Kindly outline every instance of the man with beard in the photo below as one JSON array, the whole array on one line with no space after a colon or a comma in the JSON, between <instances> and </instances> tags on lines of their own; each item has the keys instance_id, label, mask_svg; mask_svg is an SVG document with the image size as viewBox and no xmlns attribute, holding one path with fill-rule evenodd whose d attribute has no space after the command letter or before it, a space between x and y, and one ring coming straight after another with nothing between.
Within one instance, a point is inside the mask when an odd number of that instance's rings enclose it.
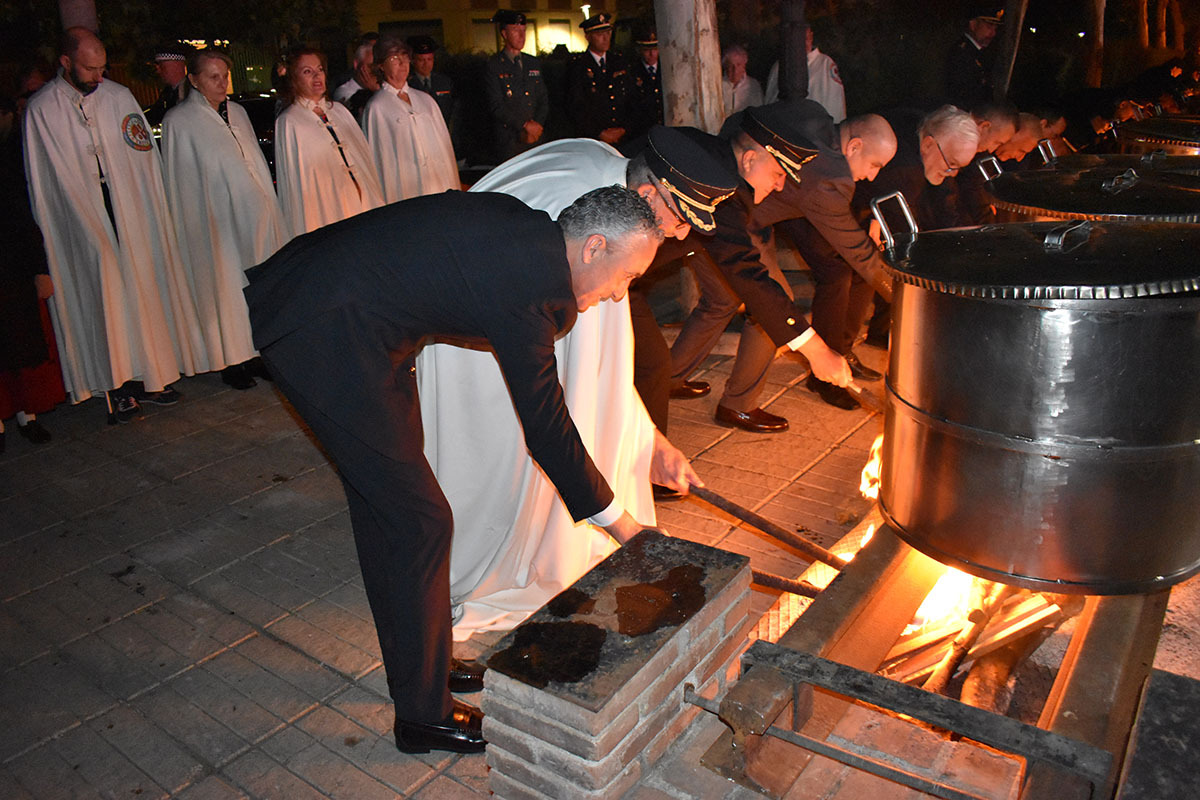
<instances>
[{"instance_id":1,"label":"man with beard","mask_svg":"<svg viewBox=\"0 0 1200 800\"><path fill-rule=\"evenodd\" d=\"M208 370L202 334L170 220L157 148L138 104L127 88L104 78L107 54L103 43L87 29L75 27L64 32L60 75L30 98L24 122L26 170L35 218L43 231L55 292L53 299L55 329L67 389L75 403L108 391L111 421L128 421L139 413L139 400L165 404L175 403L179 395L167 386L181 375Z\"/></svg>"}]
</instances>

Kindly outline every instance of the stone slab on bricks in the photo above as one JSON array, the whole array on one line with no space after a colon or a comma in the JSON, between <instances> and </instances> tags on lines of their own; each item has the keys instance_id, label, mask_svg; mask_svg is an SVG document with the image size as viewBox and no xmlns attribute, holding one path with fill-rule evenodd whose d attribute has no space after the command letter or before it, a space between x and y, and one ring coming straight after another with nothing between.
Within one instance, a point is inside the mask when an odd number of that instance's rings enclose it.
<instances>
[{"instance_id":1,"label":"stone slab on bricks","mask_svg":"<svg viewBox=\"0 0 1200 800\"><path fill-rule=\"evenodd\" d=\"M644 531L565 590L504 638L490 651L484 703L491 692L501 693L522 704L536 705L539 712L591 734L603 730L623 709L619 694L633 700L647 686L634 679L656 661L661 652L676 647L676 634L731 585L748 580L748 558L650 531ZM727 604L733 604L741 595L730 595Z\"/></svg>"}]
</instances>

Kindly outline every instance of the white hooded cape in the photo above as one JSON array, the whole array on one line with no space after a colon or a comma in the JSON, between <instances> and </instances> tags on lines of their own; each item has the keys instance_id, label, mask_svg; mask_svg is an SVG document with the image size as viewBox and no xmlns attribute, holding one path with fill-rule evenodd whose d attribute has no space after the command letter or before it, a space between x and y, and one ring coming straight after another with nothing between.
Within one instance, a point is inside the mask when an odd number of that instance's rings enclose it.
<instances>
[{"instance_id":1,"label":"white hooded cape","mask_svg":"<svg viewBox=\"0 0 1200 800\"><path fill-rule=\"evenodd\" d=\"M158 150L137 102L126 88L107 79L85 97L59 75L30 98L24 122L26 170L35 217L42 231L55 290L51 310L66 387L75 403L134 379L143 380L148 391L158 391L180 376L208 370L203 340L168 210ZM107 213L100 181L101 168L109 189L115 226Z\"/></svg>"},{"instance_id":2,"label":"white hooded cape","mask_svg":"<svg viewBox=\"0 0 1200 800\"><path fill-rule=\"evenodd\" d=\"M604 531L572 520L555 489L529 456L507 387L492 353L439 344L424 347L417 359L418 387L425 433L425 453L452 508L455 526L451 560L451 595L456 615L455 638L461 641L476 631L512 628L613 551L616 545ZM593 460L612 487L617 501L641 523L654 524L655 511L648 477L655 430L633 384L633 336L627 299L603 302L579 315L574 327L555 344L559 375L570 413ZM555 216L583 193L602 186L625 183L626 159L610 146L591 139L560 140L528 151L493 170L471 191L500 191Z\"/></svg>"},{"instance_id":3,"label":"white hooded cape","mask_svg":"<svg viewBox=\"0 0 1200 800\"><path fill-rule=\"evenodd\" d=\"M363 126L374 156L374 162L383 186L385 202L390 203L461 187L450 135L436 100L424 92L405 88L412 104L404 102L390 83L384 82L367 103L363 112Z\"/></svg>"},{"instance_id":4,"label":"white hooded cape","mask_svg":"<svg viewBox=\"0 0 1200 800\"><path fill-rule=\"evenodd\" d=\"M383 196L366 139L350 113L338 102L320 101L340 143L345 162L325 125L313 112L313 102L299 99L284 110L276 120L275 149L277 192L289 233L297 236L377 207L383 204Z\"/></svg>"},{"instance_id":5,"label":"white hooded cape","mask_svg":"<svg viewBox=\"0 0 1200 800\"><path fill-rule=\"evenodd\" d=\"M163 153L168 197L184 262L192 285L211 370L245 362L255 355L247 307L242 290L248 283L243 271L265 260L287 241L269 170L245 110L233 101L227 103L228 126L199 91L191 91L184 101L166 113L163 123Z\"/></svg>"}]
</instances>

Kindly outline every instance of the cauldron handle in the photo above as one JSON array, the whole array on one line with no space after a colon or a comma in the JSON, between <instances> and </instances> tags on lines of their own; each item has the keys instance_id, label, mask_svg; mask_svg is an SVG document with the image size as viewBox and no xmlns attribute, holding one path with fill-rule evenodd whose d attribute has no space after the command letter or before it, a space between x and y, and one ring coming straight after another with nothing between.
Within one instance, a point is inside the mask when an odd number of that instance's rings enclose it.
<instances>
[{"instance_id":1,"label":"cauldron handle","mask_svg":"<svg viewBox=\"0 0 1200 800\"><path fill-rule=\"evenodd\" d=\"M895 241L880 209L881 205L888 200L896 199L899 205L912 234L916 234L919 230L917 222L906 199L901 192L897 191L874 199L870 201L870 209L875 218L879 222L881 234L885 241L887 248L892 249Z\"/></svg>"},{"instance_id":2,"label":"cauldron handle","mask_svg":"<svg viewBox=\"0 0 1200 800\"><path fill-rule=\"evenodd\" d=\"M1036 148L1043 159L1044 164L1051 165L1055 163L1058 155L1055 151L1052 141L1048 138L1039 140Z\"/></svg>"},{"instance_id":3,"label":"cauldron handle","mask_svg":"<svg viewBox=\"0 0 1200 800\"><path fill-rule=\"evenodd\" d=\"M995 156L989 155L979 161L977 165L985 181L989 181L1003 174L1003 168ZM989 174L989 172L994 169L994 174Z\"/></svg>"}]
</instances>

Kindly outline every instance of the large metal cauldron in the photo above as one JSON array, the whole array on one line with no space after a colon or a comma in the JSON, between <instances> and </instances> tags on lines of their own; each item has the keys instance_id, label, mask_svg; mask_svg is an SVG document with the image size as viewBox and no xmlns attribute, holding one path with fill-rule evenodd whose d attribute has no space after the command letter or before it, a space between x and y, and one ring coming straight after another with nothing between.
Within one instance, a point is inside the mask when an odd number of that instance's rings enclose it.
<instances>
[{"instance_id":1,"label":"large metal cauldron","mask_svg":"<svg viewBox=\"0 0 1200 800\"><path fill-rule=\"evenodd\" d=\"M1147 153L1160 150L1169 155L1200 155L1200 118L1193 116L1168 116L1136 120L1122 123L1115 128L1120 152L1125 153Z\"/></svg>"},{"instance_id":2,"label":"large metal cauldron","mask_svg":"<svg viewBox=\"0 0 1200 800\"><path fill-rule=\"evenodd\" d=\"M1096 594L1144 593L1183 580L1200 570L1200 261L1200 225L1084 222L1016 224L930 232L904 237L888 252L897 270L880 496L882 514L903 539L926 554L979 576L1043 590Z\"/></svg>"},{"instance_id":3,"label":"large metal cauldron","mask_svg":"<svg viewBox=\"0 0 1200 800\"><path fill-rule=\"evenodd\" d=\"M1144 165L1138 167L1116 165L1074 169L1061 168L1001 173L984 184L1002 221L1034 221L1052 219L1068 219L1118 221L1200 222L1200 175L1184 172L1167 171ZM1175 157L1174 161L1200 161L1200 159Z\"/></svg>"}]
</instances>

